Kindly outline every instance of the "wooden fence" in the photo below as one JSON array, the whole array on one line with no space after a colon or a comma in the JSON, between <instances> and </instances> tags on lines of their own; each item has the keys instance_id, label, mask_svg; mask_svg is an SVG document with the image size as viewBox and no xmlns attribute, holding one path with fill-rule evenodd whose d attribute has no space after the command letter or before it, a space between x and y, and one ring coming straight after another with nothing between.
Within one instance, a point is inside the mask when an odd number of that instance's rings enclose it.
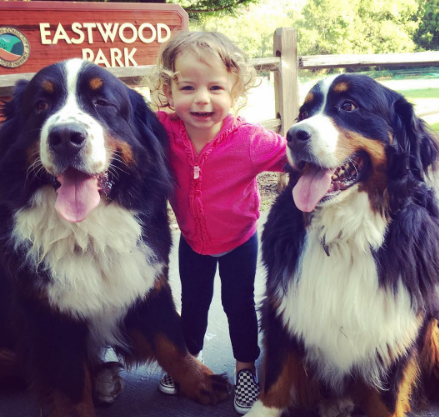
<instances>
[{"instance_id":1,"label":"wooden fence","mask_svg":"<svg viewBox=\"0 0 439 417\"><path fill-rule=\"evenodd\" d=\"M297 56L297 34L294 28L279 28L274 32L273 47L273 57L250 60L258 71L270 71L274 72L275 104L273 118L261 121L264 126L285 135L297 117L299 106L299 93L298 88L299 71L303 69L346 68L355 68L375 66L424 66L439 65L439 52L429 52L394 54L346 55ZM127 84L141 86L145 75L151 70L152 66L141 66L137 67L113 68L108 69ZM12 74L0 76L0 97L10 96L16 81L23 78L30 79L34 74ZM439 108L430 112L439 112Z\"/></svg>"}]
</instances>

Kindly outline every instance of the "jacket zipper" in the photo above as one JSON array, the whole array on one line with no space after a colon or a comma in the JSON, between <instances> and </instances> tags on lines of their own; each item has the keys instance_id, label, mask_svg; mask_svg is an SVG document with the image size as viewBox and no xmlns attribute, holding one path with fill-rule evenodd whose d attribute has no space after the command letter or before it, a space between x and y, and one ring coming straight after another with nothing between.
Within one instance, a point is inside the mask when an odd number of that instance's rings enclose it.
<instances>
[{"instance_id":1,"label":"jacket zipper","mask_svg":"<svg viewBox=\"0 0 439 417\"><path fill-rule=\"evenodd\" d=\"M192 143L191 142L194 160L193 173L193 179L195 180L199 180L201 170L199 165L198 164L198 159L200 155L195 153L195 150ZM197 200L195 201L196 211L196 218L201 218L201 211ZM204 250L204 239L202 233L199 236L201 243L201 250ZM199 181L194 181L197 182ZM195 198L196 200L196 195Z\"/></svg>"},{"instance_id":2,"label":"jacket zipper","mask_svg":"<svg viewBox=\"0 0 439 417\"><path fill-rule=\"evenodd\" d=\"M195 179L198 179L199 177L200 171L200 167L198 165L194 165L194 173L193 176L194 174L193 178Z\"/></svg>"}]
</instances>

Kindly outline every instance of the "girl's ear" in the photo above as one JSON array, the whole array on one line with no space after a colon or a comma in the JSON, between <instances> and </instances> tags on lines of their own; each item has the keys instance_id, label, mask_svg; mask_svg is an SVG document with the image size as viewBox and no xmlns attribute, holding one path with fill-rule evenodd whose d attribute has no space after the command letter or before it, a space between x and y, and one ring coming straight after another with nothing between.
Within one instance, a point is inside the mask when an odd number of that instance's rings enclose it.
<instances>
[{"instance_id":1,"label":"girl's ear","mask_svg":"<svg viewBox=\"0 0 439 417\"><path fill-rule=\"evenodd\" d=\"M167 99L170 106L170 107L174 107L174 103L172 93L171 85L167 84L164 84L163 89L163 91Z\"/></svg>"}]
</instances>

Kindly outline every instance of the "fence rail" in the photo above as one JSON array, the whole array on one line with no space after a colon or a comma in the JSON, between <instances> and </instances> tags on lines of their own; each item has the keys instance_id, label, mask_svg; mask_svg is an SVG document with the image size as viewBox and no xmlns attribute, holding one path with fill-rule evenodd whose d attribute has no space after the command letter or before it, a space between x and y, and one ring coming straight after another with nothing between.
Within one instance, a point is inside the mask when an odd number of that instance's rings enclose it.
<instances>
[{"instance_id":1,"label":"fence rail","mask_svg":"<svg viewBox=\"0 0 439 417\"><path fill-rule=\"evenodd\" d=\"M303 69L346 68L355 68L371 66L403 66L418 67L434 65L439 65L439 52L426 52L395 54L342 55L297 56L297 36L294 28L280 28L275 31L273 42L273 57L255 59L251 60L257 71L270 71L274 73L276 107L273 114L274 118L260 122L266 127L279 132L284 135L288 129L294 122L298 112L299 105L298 82L299 70ZM108 68L111 72L127 84L142 86L144 77L151 71L153 65L136 67L114 68ZM31 79L34 74L31 73L0 75L0 97L11 96L15 83L20 79ZM438 113L439 109L429 111L429 114Z\"/></svg>"}]
</instances>

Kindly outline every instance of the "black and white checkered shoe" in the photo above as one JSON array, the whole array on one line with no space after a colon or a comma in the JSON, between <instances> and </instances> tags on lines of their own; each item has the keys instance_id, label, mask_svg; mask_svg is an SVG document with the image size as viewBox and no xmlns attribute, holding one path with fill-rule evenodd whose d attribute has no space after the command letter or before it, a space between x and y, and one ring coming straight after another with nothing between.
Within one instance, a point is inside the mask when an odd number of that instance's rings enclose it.
<instances>
[{"instance_id":1,"label":"black and white checkered shoe","mask_svg":"<svg viewBox=\"0 0 439 417\"><path fill-rule=\"evenodd\" d=\"M235 374L235 389L234 406L236 411L240 414L246 414L250 410L254 403L258 400L260 391L259 382L256 373L254 373L248 369L244 369Z\"/></svg>"},{"instance_id":2,"label":"black and white checkered shoe","mask_svg":"<svg viewBox=\"0 0 439 417\"><path fill-rule=\"evenodd\" d=\"M173 395L177 394L177 388L174 379L168 374L163 371L162 372L161 378L160 380L159 387L158 387L161 392L169 395ZM204 363L202 351L198 355L197 359Z\"/></svg>"},{"instance_id":3,"label":"black and white checkered shoe","mask_svg":"<svg viewBox=\"0 0 439 417\"><path fill-rule=\"evenodd\" d=\"M169 374L165 373L163 373L159 384L159 390L163 393L170 395L173 395L177 394L177 390L176 385L174 380Z\"/></svg>"}]
</instances>

